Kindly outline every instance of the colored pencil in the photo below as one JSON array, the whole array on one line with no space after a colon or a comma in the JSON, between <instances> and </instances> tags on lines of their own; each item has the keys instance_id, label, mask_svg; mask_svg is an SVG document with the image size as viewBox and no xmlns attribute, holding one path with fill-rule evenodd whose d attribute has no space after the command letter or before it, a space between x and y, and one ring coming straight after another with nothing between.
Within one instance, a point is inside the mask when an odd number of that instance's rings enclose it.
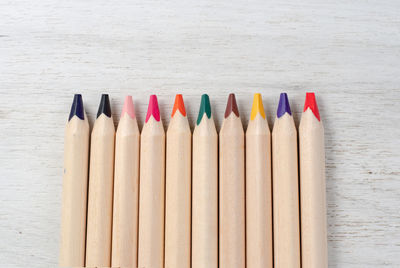
<instances>
[{"instance_id":1,"label":"colored pencil","mask_svg":"<svg viewBox=\"0 0 400 268\"><path fill-rule=\"evenodd\" d=\"M146 118L141 137L140 160L140 182L139 205L139 226L138 259L138 267L155 268L162 268L164 264L164 208L165 186L165 132L161 121L157 98L155 95L151 95Z\"/></svg>"},{"instance_id":2,"label":"colored pencil","mask_svg":"<svg viewBox=\"0 0 400 268\"><path fill-rule=\"evenodd\" d=\"M176 267L183 268L190 268L190 251L191 245L190 241L191 235L191 132L187 118L182 95L178 94L176 97L166 137L166 193L165 238L165 268L172 268Z\"/></svg>"},{"instance_id":3,"label":"colored pencil","mask_svg":"<svg viewBox=\"0 0 400 268\"><path fill-rule=\"evenodd\" d=\"M126 96L122 112L116 134L115 161L114 186L113 223L112 250L112 267L137 267L137 234L138 222L139 168L139 142L140 136L134 109L133 101L131 96Z\"/></svg>"},{"instance_id":4,"label":"colored pencil","mask_svg":"<svg viewBox=\"0 0 400 268\"><path fill-rule=\"evenodd\" d=\"M294 268L300 267L300 254L299 209L298 166L297 159L297 133L286 93L281 93L280 99L272 134L273 187L273 207L274 229L274 267L277 268L289 267Z\"/></svg>"},{"instance_id":5,"label":"colored pencil","mask_svg":"<svg viewBox=\"0 0 400 268\"><path fill-rule=\"evenodd\" d=\"M302 260L302 268L321 268L328 267L327 246L326 213L326 197L325 174L324 128L321 121L314 93L307 93L304 108L299 127L300 172L301 222Z\"/></svg>"},{"instance_id":6,"label":"colored pencil","mask_svg":"<svg viewBox=\"0 0 400 268\"><path fill-rule=\"evenodd\" d=\"M247 267L256 268L273 268L272 233L272 206L271 183L271 141L270 132L263 106L261 94L255 94L250 119L246 133L246 237Z\"/></svg>"},{"instance_id":7,"label":"colored pencil","mask_svg":"<svg viewBox=\"0 0 400 268\"><path fill-rule=\"evenodd\" d=\"M111 114L109 98L107 94L103 94L101 100L96 119L91 136L90 166L89 177L88 210L87 229L86 256L86 267L108 267L111 263L111 247L112 225L113 187L115 129Z\"/></svg>"},{"instance_id":8,"label":"colored pencil","mask_svg":"<svg viewBox=\"0 0 400 268\"><path fill-rule=\"evenodd\" d=\"M61 241L60 250L60 267L83 267L85 262L86 221L88 170L89 144L89 124L84 110L82 98L80 94L75 94L67 124L65 130L64 158L63 194L62 199Z\"/></svg>"},{"instance_id":9,"label":"colored pencil","mask_svg":"<svg viewBox=\"0 0 400 268\"><path fill-rule=\"evenodd\" d=\"M192 268L218 268L218 137L211 111L210 101L208 95L204 94L201 99L200 109L193 134L193 176L192 199Z\"/></svg>"},{"instance_id":10,"label":"colored pencil","mask_svg":"<svg viewBox=\"0 0 400 268\"><path fill-rule=\"evenodd\" d=\"M219 139L220 181L219 198L219 260L220 268L245 268L245 181L244 142L244 132L234 94L230 94L226 108L225 115L220 132Z\"/></svg>"}]
</instances>

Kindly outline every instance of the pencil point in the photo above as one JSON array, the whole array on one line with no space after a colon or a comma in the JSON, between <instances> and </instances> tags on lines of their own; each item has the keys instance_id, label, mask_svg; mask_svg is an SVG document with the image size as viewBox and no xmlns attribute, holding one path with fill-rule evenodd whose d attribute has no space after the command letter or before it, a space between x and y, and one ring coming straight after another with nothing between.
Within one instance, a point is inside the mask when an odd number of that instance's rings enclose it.
<instances>
[{"instance_id":1,"label":"pencil point","mask_svg":"<svg viewBox=\"0 0 400 268\"><path fill-rule=\"evenodd\" d=\"M277 112L277 116L278 118L282 117L285 113L288 113L290 115L292 115L289 103L288 97L286 93L281 93L278 107Z\"/></svg>"},{"instance_id":2,"label":"pencil point","mask_svg":"<svg viewBox=\"0 0 400 268\"><path fill-rule=\"evenodd\" d=\"M102 94L100 103L97 115L96 119L97 118L102 114L104 114L108 117L111 117L111 110L110 106L109 95L107 94Z\"/></svg>"},{"instance_id":3,"label":"pencil point","mask_svg":"<svg viewBox=\"0 0 400 268\"><path fill-rule=\"evenodd\" d=\"M199 111L197 121L197 125L199 125L200 124L204 114L210 119L211 117L211 107L209 97L207 94L203 94L201 98L201 102Z\"/></svg>"},{"instance_id":4,"label":"pencil point","mask_svg":"<svg viewBox=\"0 0 400 268\"><path fill-rule=\"evenodd\" d=\"M160 114L157 97L156 95L151 95L150 98L149 102L148 109L145 122L147 123L151 116L153 116L156 121L160 121Z\"/></svg>"},{"instance_id":5,"label":"pencil point","mask_svg":"<svg viewBox=\"0 0 400 268\"><path fill-rule=\"evenodd\" d=\"M229 115L233 112L238 118L239 116L239 112L238 107L236 101L235 94L231 93L232 94L229 94L228 100L225 113L225 118L229 117Z\"/></svg>"},{"instance_id":6,"label":"pencil point","mask_svg":"<svg viewBox=\"0 0 400 268\"><path fill-rule=\"evenodd\" d=\"M318 106L316 101L315 94L314 92L307 92L306 95L305 103L303 112L304 112L309 108L310 108L316 118L320 121L320 118Z\"/></svg>"},{"instance_id":7,"label":"pencil point","mask_svg":"<svg viewBox=\"0 0 400 268\"><path fill-rule=\"evenodd\" d=\"M171 119L175 114L178 109L180 113L184 116L186 116L186 113L183 98L181 94L177 94L175 98L175 100L172 113L171 115Z\"/></svg>"},{"instance_id":8,"label":"pencil point","mask_svg":"<svg viewBox=\"0 0 400 268\"><path fill-rule=\"evenodd\" d=\"M125 99L123 109L121 114L121 118L126 112L133 120L135 117L134 105L133 103L132 96L126 96Z\"/></svg>"},{"instance_id":9,"label":"pencil point","mask_svg":"<svg viewBox=\"0 0 400 268\"><path fill-rule=\"evenodd\" d=\"M84 111L82 98L81 94L75 94L74 97L68 121L69 121L73 118L72 117L76 115L79 119L84 120Z\"/></svg>"},{"instance_id":10,"label":"pencil point","mask_svg":"<svg viewBox=\"0 0 400 268\"><path fill-rule=\"evenodd\" d=\"M249 119L253 120L255 119L257 114L259 113L264 119L266 118L263 105L262 98L260 93L255 93L254 96L252 108L251 113L251 118Z\"/></svg>"}]
</instances>

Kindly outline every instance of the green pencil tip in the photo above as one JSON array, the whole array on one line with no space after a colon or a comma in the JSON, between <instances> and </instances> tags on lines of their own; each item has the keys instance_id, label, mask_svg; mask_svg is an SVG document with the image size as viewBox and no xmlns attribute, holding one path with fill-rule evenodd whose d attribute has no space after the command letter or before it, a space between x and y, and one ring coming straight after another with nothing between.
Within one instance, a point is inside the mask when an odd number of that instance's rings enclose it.
<instances>
[{"instance_id":1,"label":"green pencil tip","mask_svg":"<svg viewBox=\"0 0 400 268\"><path fill-rule=\"evenodd\" d=\"M199 125L200 124L203 117L204 113L206 114L208 118L211 118L211 107L209 97L207 94L203 94L201 98L201 101L200 108L197 120L197 125Z\"/></svg>"}]
</instances>

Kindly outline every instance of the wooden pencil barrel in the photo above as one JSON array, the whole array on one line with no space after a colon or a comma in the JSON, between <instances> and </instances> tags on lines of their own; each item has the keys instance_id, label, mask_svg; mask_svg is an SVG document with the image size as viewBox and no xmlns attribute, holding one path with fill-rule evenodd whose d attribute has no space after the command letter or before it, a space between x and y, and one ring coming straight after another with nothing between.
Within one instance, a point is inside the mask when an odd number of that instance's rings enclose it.
<instances>
[{"instance_id":1,"label":"wooden pencil barrel","mask_svg":"<svg viewBox=\"0 0 400 268\"><path fill-rule=\"evenodd\" d=\"M240 118L231 113L224 121L219 136L220 171L219 206L219 260L220 268L245 268L245 183L244 140L244 133Z\"/></svg>"},{"instance_id":2,"label":"wooden pencil barrel","mask_svg":"<svg viewBox=\"0 0 400 268\"><path fill-rule=\"evenodd\" d=\"M165 133L161 121L157 121L152 116L143 128L141 136L140 161L140 177L139 210L139 233L138 256L138 267L153 268L162 268L164 264L164 212L165 182Z\"/></svg>"},{"instance_id":3,"label":"wooden pencil barrel","mask_svg":"<svg viewBox=\"0 0 400 268\"><path fill-rule=\"evenodd\" d=\"M297 131L292 116L287 113L281 117L276 119L272 134L272 141L273 181L273 196L274 242L274 268L300 268L300 237L299 214L299 201L297 145Z\"/></svg>"},{"instance_id":4,"label":"wooden pencil barrel","mask_svg":"<svg viewBox=\"0 0 400 268\"><path fill-rule=\"evenodd\" d=\"M271 142L270 133L267 120L261 117L258 113L254 120L250 120L246 133L246 241L246 253L247 267L256 268L273 268L272 221L272 201L271 178Z\"/></svg>"},{"instance_id":5,"label":"wooden pencil barrel","mask_svg":"<svg viewBox=\"0 0 400 268\"><path fill-rule=\"evenodd\" d=\"M218 137L212 117L208 119L205 114L200 124L196 126L193 135L193 172L192 229L192 268L201 268L205 267L214 268L218 268Z\"/></svg>"},{"instance_id":6,"label":"wooden pencil barrel","mask_svg":"<svg viewBox=\"0 0 400 268\"><path fill-rule=\"evenodd\" d=\"M83 267L85 262L86 221L87 209L87 195L88 173L89 143L89 125L85 114L84 121L75 116L67 123L65 133L64 156L64 170L63 183L62 206L60 257L60 267Z\"/></svg>"},{"instance_id":7,"label":"wooden pencil barrel","mask_svg":"<svg viewBox=\"0 0 400 268\"><path fill-rule=\"evenodd\" d=\"M191 236L191 141L191 131L186 116L184 116L177 110L175 114L171 119L167 132L166 183L165 247L165 268L190 268Z\"/></svg>"},{"instance_id":8,"label":"wooden pencil barrel","mask_svg":"<svg viewBox=\"0 0 400 268\"><path fill-rule=\"evenodd\" d=\"M120 118L116 135L114 190L113 221L112 252L112 267L137 267L138 218L139 188L139 144L140 136L136 120L136 118L132 118L126 113Z\"/></svg>"},{"instance_id":9,"label":"wooden pencil barrel","mask_svg":"<svg viewBox=\"0 0 400 268\"><path fill-rule=\"evenodd\" d=\"M325 157L324 144L324 131L322 123L315 117L310 108L303 113L299 129L300 170L301 221L302 265L303 268L321 268L328 267L327 246L326 213Z\"/></svg>"},{"instance_id":10,"label":"wooden pencil barrel","mask_svg":"<svg viewBox=\"0 0 400 268\"><path fill-rule=\"evenodd\" d=\"M102 114L96 120L92 131L91 140L90 168L89 177L88 215L87 230L86 255L86 267L109 267L111 263L112 212L113 200L114 153L115 128L112 118Z\"/></svg>"}]
</instances>

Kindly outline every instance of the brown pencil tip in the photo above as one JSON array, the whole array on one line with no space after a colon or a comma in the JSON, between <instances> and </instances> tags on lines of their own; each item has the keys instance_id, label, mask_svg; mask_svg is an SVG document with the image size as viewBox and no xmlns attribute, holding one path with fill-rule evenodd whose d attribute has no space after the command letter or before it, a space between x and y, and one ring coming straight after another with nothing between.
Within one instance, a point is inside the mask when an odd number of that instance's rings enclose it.
<instances>
[{"instance_id":1,"label":"brown pencil tip","mask_svg":"<svg viewBox=\"0 0 400 268\"><path fill-rule=\"evenodd\" d=\"M230 94L229 95L228 100L225 113L225 118L229 117L229 115L233 112L238 118L239 116L239 112L235 96L236 95L232 93Z\"/></svg>"}]
</instances>

